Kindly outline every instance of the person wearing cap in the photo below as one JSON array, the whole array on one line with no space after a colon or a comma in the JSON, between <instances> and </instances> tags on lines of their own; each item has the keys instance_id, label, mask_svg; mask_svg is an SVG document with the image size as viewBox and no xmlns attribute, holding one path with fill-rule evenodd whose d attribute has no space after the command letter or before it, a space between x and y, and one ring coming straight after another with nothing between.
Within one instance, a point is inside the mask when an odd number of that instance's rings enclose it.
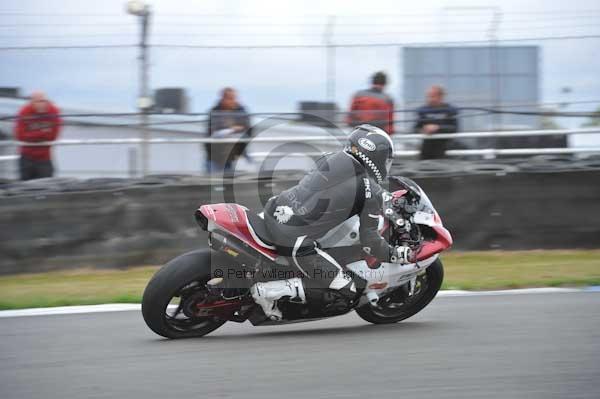
<instances>
[{"instance_id":1,"label":"person wearing cap","mask_svg":"<svg viewBox=\"0 0 600 399\"><path fill-rule=\"evenodd\" d=\"M59 133L61 128L61 119L59 113L59 109L48 100L44 93L37 91L31 94L30 101L20 111L16 120L15 133L16 139L21 142L30 143L51 142L57 139ZM51 151L50 146L46 145L40 146L20 146L20 152L21 156L19 161L20 179L25 180L52 177L54 173L54 168L51 157Z\"/></svg>"},{"instance_id":2,"label":"person wearing cap","mask_svg":"<svg viewBox=\"0 0 600 399\"><path fill-rule=\"evenodd\" d=\"M382 129L390 135L394 133L393 120L393 99L383 91L387 83L387 77L385 73L380 71L375 73L371 79L371 88L359 91L353 96L347 121L350 126L354 127L366 123Z\"/></svg>"}]
</instances>

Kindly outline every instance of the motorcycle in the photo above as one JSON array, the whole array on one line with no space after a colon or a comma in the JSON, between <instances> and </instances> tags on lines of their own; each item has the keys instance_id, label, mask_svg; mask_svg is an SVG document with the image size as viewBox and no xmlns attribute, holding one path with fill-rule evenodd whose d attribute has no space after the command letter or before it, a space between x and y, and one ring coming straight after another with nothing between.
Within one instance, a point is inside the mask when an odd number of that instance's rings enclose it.
<instances>
[{"instance_id":1,"label":"motorcycle","mask_svg":"<svg viewBox=\"0 0 600 399\"><path fill-rule=\"evenodd\" d=\"M272 320L266 317L261 307L254 302L249 289L257 281L277 280L295 271L288 258L278 255L274 246L264 238L267 234L262 217L240 205L231 203L202 205L195 213L196 221L203 230L207 231L209 248L190 252L173 259L155 273L145 289L142 302L142 313L147 326L157 334L171 339L204 336L229 321L241 323L249 320L254 326L283 324L315 320L344 314L354 310L362 319L375 324L396 323L417 314L433 300L442 284L444 271L438 254L452 246L452 238L425 192L413 180L403 177L390 177L390 186L394 189L379 217L379 230L391 245L409 246L416 255L414 262L409 264L383 263L363 252L359 240L359 218L355 215L330 231L318 241L320 247L344 262L346 271L356 285L356 298L332 309L317 303L297 303L287 296L276 302L283 315L282 320Z\"/></svg>"}]
</instances>

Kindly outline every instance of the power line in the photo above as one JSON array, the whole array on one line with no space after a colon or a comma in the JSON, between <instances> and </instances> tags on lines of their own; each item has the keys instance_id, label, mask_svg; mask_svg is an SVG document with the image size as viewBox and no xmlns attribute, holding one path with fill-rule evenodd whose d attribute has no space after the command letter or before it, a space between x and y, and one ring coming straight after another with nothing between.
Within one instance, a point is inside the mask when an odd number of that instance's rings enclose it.
<instances>
[{"instance_id":1,"label":"power line","mask_svg":"<svg viewBox=\"0 0 600 399\"><path fill-rule=\"evenodd\" d=\"M154 26L187 27L192 26L199 27L222 27L226 28L235 27L274 27L278 26L285 27L316 27L321 28L327 24L325 20L321 23L315 23L299 22L301 23L289 22L243 23L233 21L225 22L208 23L202 22L195 23L187 22L161 22L159 18L155 23ZM135 23L80 22L66 23L41 22L37 23L18 23L0 24L0 28L36 27L70 27L93 26L112 26L135 27ZM529 19L517 20L503 19L502 25L509 25L515 23L527 23L529 27L532 24L556 21L578 23L580 19L585 19L589 18L600 19L600 16L588 15L584 15L574 18L565 17L555 18L538 18L534 20ZM360 22L356 23L351 23L337 22L335 27L368 27L397 26L398 23L387 22L367 23ZM490 22L486 20L470 21L460 21L452 20L453 15L444 19L444 24L479 25L484 25ZM423 26L423 23L412 23L402 22L401 26ZM438 22L440 17L432 17Z\"/></svg>"},{"instance_id":2,"label":"power line","mask_svg":"<svg viewBox=\"0 0 600 399\"><path fill-rule=\"evenodd\" d=\"M408 42L364 43L322 44L293 44L271 45L205 45L183 44L170 44L162 43L149 45L149 47L167 49L207 49L240 50L275 49L312 49L329 47L344 48L355 48L413 46L438 46L461 45L489 44L493 41L487 40L446 41L434 42ZM110 45L73 45L51 46L6 46L0 47L0 51L50 50L96 49L123 48L137 47L133 44L112 44ZM600 35L571 35L569 36L553 36L522 38L509 38L494 40L494 42L527 42L546 41L569 40L598 39Z\"/></svg>"},{"instance_id":3,"label":"power line","mask_svg":"<svg viewBox=\"0 0 600 399\"><path fill-rule=\"evenodd\" d=\"M123 48L135 48L139 45L131 44L115 44L113 45L76 45L54 46L14 46L0 47L0 51L9 51L32 50L65 50L88 49L100 49Z\"/></svg>"},{"instance_id":4,"label":"power line","mask_svg":"<svg viewBox=\"0 0 600 399\"><path fill-rule=\"evenodd\" d=\"M61 38L68 38L72 39L82 37L127 37L139 35L139 33L135 32L129 33L77 33L75 38L73 34L35 34L31 35L27 34L23 35L16 34L10 35L4 35L0 34L0 39L7 39L30 38L44 38L48 39Z\"/></svg>"},{"instance_id":5,"label":"power line","mask_svg":"<svg viewBox=\"0 0 600 399\"><path fill-rule=\"evenodd\" d=\"M134 23L101 23L97 22L81 23L80 22L74 23L22 23L0 24L0 28L9 28L32 27L65 27L96 26L116 26L127 27L138 26Z\"/></svg>"},{"instance_id":6,"label":"power line","mask_svg":"<svg viewBox=\"0 0 600 399\"><path fill-rule=\"evenodd\" d=\"M10 16L33 17L122 17L124 14L113 14L91 13L39 13L17 12L0 12L0 16Z\"/></svg>"},{"instance_id":7,"label":"power line","mask_svg":"<svg viewBox=\"0 0 600 399\"><path fill-rule=\"evenodd\" d=\"M158 23L154 25L158 28L165 27L177 27L186 29L189 27L205 28L209 27L218 28L226 28L226 29L247 27L264 28L270 28L283 27L287 28L292 27L317 27L320 29L324 28L327 24L216 24L212 25L198 24L162 24ZM546 24L541 26L528 23L527 26L520 26L510 27L510 29L529 29L573 27L574 28L582 26L589 27L596 27L600 26L598 23L582 23L578 21L574 21L562 20L568 24L558 24L547 21L539 20L535 23L541 23ZM406 25L408 24L377 24L377 27L370 24L336 24L335 27L338 28L366 29L371 31L383 28L393 28L411 26L417 26L422 28L423 24ZM465 23L460 25L478 26L482 29L489 29L489 22L479 22L469 24ZM506 27L511 25L502 23L502 27ZM317 34L322 35L322 32L317 32Z\"/></svg>"},{"instance_id":8,"label":"power line","mask_svg":"<svg viewBox=\"0 0 600 399\"><path fill-rule=\"evenodd\" d=\"M322 27L327 24L326 19L319 23L313 22L249 22L251 23L233 21L223 22L188 22L184 21L172 22L162 21L158 17L154 25L161 26L191 26L214 27L270 27L274 26L291 27ZM529 19L520 19L515 20L503 18L502 24L527 23L528 25L543 22L551 22L556 21L577 23L590 18L596 19L600 19L600 15L596 16L592 15L584 15L586 16L552 18L544 17L533 20ZM335 27L367 27L371 28L383 26L396 26L400 24L403 26L423 26L423 22L413 22L409 21L395 22L390 21L376 22L341 22L336 20ZM480 15L477 21L469 20L463 20L459 21L451 16L447 16L442 20L446 24L489 24L488 20L481 20ZM436 23L440 21L440 17L432 17Z\"/></svg>"},{"instance_id":9,"label":"power line","mask_svg":"<svg viewBox=\"0 0 600 399\"><path fill-rule=\"evenodd\" d=\"M493 41L487 40L450 41L430 42L406 42L370 43L356 43L334 44L327 45L321 44L274 45L204 45L182 44L153 44L152 47L159 48L182 49L214 49L235 50L246 49L250 50L257 49L280 49L307 48L305 49L330 47L343 48L379 47L438 46L460 45L471 44L489 44ZM574 35L570 36L535 37L527 38L499 39L493 42L524 42L541 41L566 40L599 39L600 35Z\"/></svg>"},{"instance_id":10,"label":"power line","mask_svg":"<svg viewBox=\"0 0 600 399\"><path fill-rule=\"evenodd\" d=\"M6 11L8 12L0 12L0 16L39 17L122 17L124 14L114 13L55 13L47 12L39 13ZM161 13L160 16L171 17L217 18L259 19L270 18L276 17L276 15L268 14L243 15L232 13L213 14L201 13ZM600 14L600 9L588 9L576 10L570 9L568 10L519 11L503 11L503 15L579 15ZM344 18L364 19L375 18L394 18L427 16L438 16L439 12L423 12L419 13L402 13L349 15L339 14L335 17ZM312 18L327 18L327 15L311 14L299 14L291 16L286 14L285 18L295 18L299 19ZM460 10L460 12L452 13L452 15L466 16L481 15L481 11L476 11L468 12L464 10Z\"/></svg>"},{"instance_id":11,"label":"power line","mask_svg":"<svg viewBox=\"0 0 600 399\"><path fill-rule=\"evenodd\" d=\"M556 111L519 111L509 110L491 107L466 107L455 107L456 110L460 112L476 111L482 114L462 114L466 117L495 114L504 114L538 116L573 117L593 117L599 114L596 112L578 112ZM65 119L72 118L105 117L135 117L143 114L139 112L121 112L119 113L91 113L69 114L62 114L61 118ZM291 117L305 115L301 112L254 112L247 115L257 117ZM172 113L166 114L159 112L150 112L145 114L151 116L172 116L199 117L210 117L210 113L205 112L185 113ZM195 120L165 121L160 121L150 122L150 124L176 124L199 123L206 122L208 119L193 119ZM29 117L21 117L18 115L1 115L0 121L7 121L20 119L30 119L34 120L38 117L33 116ZM392 111L395 113L413 113L419 110L415 108L409 108L407 109L399 109ZM335 114L344 115L351 113L346 111L340 111ZM549 103L541 103L534 105L543 106ZM593 102L600 103L600 99Z\"/></svg>"},{"instance_id":12,"label":"power line","mask_svg":"<svg viewBox=\"0 0 600 399\"><path fill-rule=\"evenodd\" d=\"M152 35L154 38L159 37L234 37L261 36L268 37L272 36L283 37L322 36L322 32L294 32L296 33L252 32L218 33L217 32L195 33L156 32ZM341 32L335 33L332 37L367 36L381 36L414 34L415 35L439 35L441 31L417 31L407 30L403 31L371 32L353 32L355 33ZM74 34L48 34L0 35L0 39L15 39L42 38L46 39L61 38L69 38L73 39ZM561 29L584 29L590 27L599 27L594 23L594 25L562 26L531 27L520 29L511 29L510 33L521 31L527 31L545 29L550 29L554 30ZM75 38L84 37L130 37L137 34L137 32L119 33L78 33ZM482 27L481 29L459 30L453 30L447 33L451 34L474 33L486 33L487 28Z\"/></svg>"},{"instance_id":13,"label":"power line","mask_svg":"<svg viewBox=\"0 0 600 399\"><path fill-rule=\"evenodd\" d=\"M321 37L323 32L298 32L294 33L252 32L226 33L217 33L211 32L207 33L190 34L188 33L156 33L156 36L242 36L246 36L250 35L255 36L317 36ZM395 31L377 32L337 32L333 34L334 37L345 36L381 36L399 34L413 34L417 35L424 34L440 34L439 30L432 31L396 30ZM525 31L544 29L575 29L593 27L597 28L600 26L596 24L585 25L581 24L576 26L561 26L529 27L521 29L510 29L510 32ZM471 33L476 33L480 32L485 33L488 29L486 26L479 29L461 30L453 30L446 32L450 34Z\"/></svg>"},{"instance_id":14,"label":"power line","mask_svg":"<svg viewBox=\"0 0 600 399\"><path fill-rule=\"evenodd\" d=\"M271 26L275 25L288 26L321 26L326 25L327 21L325 17L321 22L241 22L237 21L217 22L198 22L204 26ZM529 18L525 19L519 19L503 18L502 23L511 23L515 22L522 23L535 23L541 21L577 21L583 19L599 19L600 15L594 15L587 14L583 15L565 15L553 17L542 17L534 19ZM392 20L364 22L344 22L343 16L338 19L343 22L336 21L336 26L371 26L369 27L396 24L399 23ZM446 23L453 23L458 24L478 22L479 23L486 23L489 21L473 21L465 20L457 21L462 16L454 14L444 16L440 15L430 15L425 18L438 22L442 16ZM171 22L163 21L164 16L158 15L156 18L156 24L171 24L192 25L192 22ZM482 15L472 15L463 17L476 17L481 20ZM411 25L422 25L423 22L416 22ZM406 24L406 20L401 23Z\"/></svg>"}]
</instances>

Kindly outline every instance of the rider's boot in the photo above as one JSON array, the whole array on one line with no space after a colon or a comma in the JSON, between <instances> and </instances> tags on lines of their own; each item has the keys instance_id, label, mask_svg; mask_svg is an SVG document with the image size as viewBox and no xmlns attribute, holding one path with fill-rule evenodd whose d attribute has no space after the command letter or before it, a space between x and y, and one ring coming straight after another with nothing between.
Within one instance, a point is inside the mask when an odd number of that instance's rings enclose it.
<instances>
[{"instance_id":1,"label":"rider's boot","mask_svg":"<svg viewBox=\"0 0 600 399\"><path fill-rule=\"evenodd\" d=\"M273 320L280 320L283 316L277 306L276 301L284 297L290 297L290 302L302 303L306 303L306 298L301 278L293 278L286 280L281 280L265 282L260 282L253 285L250 290L252 296L255 302L261 306L266 316Z\"/></svg>"}]
</instances>

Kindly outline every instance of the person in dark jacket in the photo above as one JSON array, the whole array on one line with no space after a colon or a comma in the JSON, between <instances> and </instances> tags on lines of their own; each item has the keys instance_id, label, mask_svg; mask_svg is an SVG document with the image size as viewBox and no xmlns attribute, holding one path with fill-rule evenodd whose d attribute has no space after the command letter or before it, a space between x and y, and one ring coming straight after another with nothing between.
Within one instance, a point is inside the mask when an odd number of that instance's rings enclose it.
<instances>
[{"instance_id":1,"label":"person in dark jacket","mask_svg":"<svg viewBox=\"0 0 600 399\"><path fill-rule=\"evenodd\" d=\"M15 136L18 141L28 143L50 142L56 140L60 131L61 125L61 119L59 115L59 109L50 102L42 92L34 92L31 96L30 102L21 109L18 115L15 128ZM21 146L20 151L21 156L19 161L20 179L23 180L52 177L54 173L54 167L51 158L51 151L50 146L45 145L43 146Z\"/></svg>"},{"instance_id":2,"label":"person in dark jacket","mask_svg":"<svg viewBox=\"0 0 600 399\"><path fill-rule=\"evenodd\" d=\"M334 256L321 249L317 241L333 228L357 214L360 222L359 233L361 246L365 256L372 256L384 262L409 263L413 255L409 247L401 246L392 246L378 232L379 216L383 207L392 197L381 185L386 180L393 156L393 142L387 133L376 127L368 125L360 125L351 133L348 144L343 151L319 158L315 169L309 173L295 186L270 199L264 207L264 219L269 241L277 250L279 254L290 257L300 276L290 279L257 283L250 289L255 302L260 305L267 316L276 319L283 317L274 302L285 296L291 297L293 301L304 303L323 303L327 306L343 306L356 296L356 288Z\"/></svg>"},{"instance_id":3,"label":"person in dark jacket","mask_svg":"<svg viewBox=\"0 0 600 399\"><path fill-rule=\"evenodd\" d=\"M347 122L350 126L354 127L363 124L369 124L378 127L391 135L394 131L393 122L393 108L394 106L392 98L384 92L385 87L387 84L387 75L383 72L377 72L372 77L372 84L371 88L357 92L353 97Z\"/></svg>"},{"instance_id":4,"label":"person in dark jacket","mask_svg":"<svg viewBox=\"0 0 600 399\"><path fill-rule=\"evenodd\" d=\"M454 133L458 131L457 110L449 104L444 102L445 92L442 86L434 85L427 92L427 104L417 109L417 121L414 127L415 131L419 132L426 135L431 135L445 133ZM433 139L429 140L425 139L422 144L420 157L422 160L444 158L448 141L447 139Z\"/></svg>"},{"instance_id":5,"label":"person in dark jacket","mask_svg":"<svg viewBox=\"0 0 600 399\"><path fill-rule=\"evenodd\" d=\"M221 97L217 104L211 109L209 118L208 131L209 136L213 138L223 138L246 137L250 136L251 129L249 116L246 110L237 100L237 92L232 88L228 87L221 90ZM207 172L226 171L231 170L233 162L239 158L243 153L247 144L243 143L225 143L223 144L209 144L205 145L207 160L206 166Z\"/></svg>"}]
</instances>

